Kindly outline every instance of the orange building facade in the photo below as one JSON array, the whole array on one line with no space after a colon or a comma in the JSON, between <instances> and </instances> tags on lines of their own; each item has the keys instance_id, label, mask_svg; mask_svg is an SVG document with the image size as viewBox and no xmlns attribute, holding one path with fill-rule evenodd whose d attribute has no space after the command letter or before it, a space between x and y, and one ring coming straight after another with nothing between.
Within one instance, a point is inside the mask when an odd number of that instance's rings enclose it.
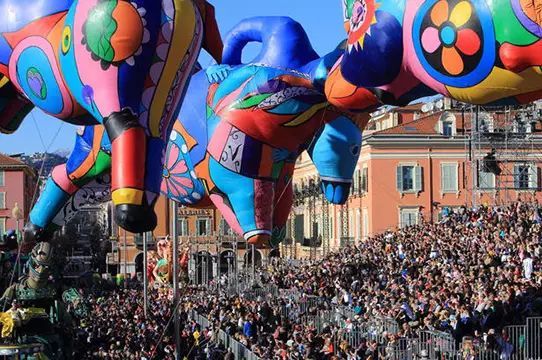
<instances>
[{"instance_id":1,"label":"orange building facade","mask_svg":"<svg viewBox=\"0 0 542 360\"><path fill-rule=\"evenodd\" d=\"M539 104L523 110L511 109L483 109L465 108L445 98L432 103L385 110L374 113L364 136L360 158L355 172L349 200L346 206L325 205L320 196L302 200L292 213L288 237L295 239L282 246L282 253L290 257L314 257L338 248L348 242L356 242L376 234L426 221L438 221L445 211L463 206L498 205L518 200L529 201L541 201L542 135L541 128L542 111ZM297 164L293 182L298 193L311 182L318 183L318 175L307 154L303 154ZM493 149L495 158L488 157Z\"/></svg>"},{"instance_id":2,"label":"orange building facade","mask_svg":"<svg viewBox=\"0 0 542 360\"><path fill-rule=\"evenodd\" d=\"M209 280L216 276L219 270L222 274L227 271L228 258L232 257L233 251L236 247L238 251L237 261L240 268L251 262L251 251L247 251L245 240L241 237L235 236L228 225L222 217L219 211L213 208L201 209L178 207L177 230L179 245L179 251L189 251L193 256L190 263L192 268L197 267L201 273L202 264L206 264L208 268L206 272L209 276ZM112 237L112 252L108 254L107 263L112 273L123 273L134 274L142 271L143 265L143 239L141 234L133 234L125 231L113 224L113 233L118 235ZM172 202L161 195L155 207L158 220L157 228L153 232L153 239L148 244L149 250L155 250L157 241L167 238L172 239L173 210ZM262 263L272 250L255 250L254 258L257 265Z\"/></svg>"}]
</instances>

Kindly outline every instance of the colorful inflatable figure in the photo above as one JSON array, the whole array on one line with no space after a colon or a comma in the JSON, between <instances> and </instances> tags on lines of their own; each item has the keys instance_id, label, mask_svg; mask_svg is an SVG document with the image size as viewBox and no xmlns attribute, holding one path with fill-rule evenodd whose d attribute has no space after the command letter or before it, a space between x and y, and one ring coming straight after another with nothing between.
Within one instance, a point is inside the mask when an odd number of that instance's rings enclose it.
<instances>
[{"instance_id":1,"label":"colorful inflatable figure","mask_svg":"<svg viewBox=\"0 0 542 360\"><path fill-rule=\"evenodd\" d=\"M97 153L92 156L75 159L65 168L58 168L47 186L48 192L54 192L58 201L65 201L85 183L87 173L98 173L105 168L112 169L112 194L117 222L121 227L134 232L153 230L157 222L153 207L160 190L162 160L165 147L189 77L203 43L213 48L222 48L216 41L216 24L211 6L202 0L22 0L16 1L0 0L4 18L0 25L0 110L0 130L7 132L15 131L28 111L34 106L53 116L75 124L86 125L102 124L111 142L110 166L103 166L105 153ZM204 20L208 20L207 30L204 34Z\"/></svg>"},{"instance_id":2,"label":"colorful inflatable figure","mask_svg":"<svg viewBox=\"0 0 542 360\"><path fill-rule=\"evenodd\" d=\"M542 0L343 0L345 26L348 33L347 49L330 76L326 85L326 92L331 102L339 107L359 111L365 111L383 104L403 105L417 98L438 93L463 102L475 104L523 104L542 98Z\"/></svg>"},{"instance_id":3,"label":"colorful inflatable figure","mask_svg":"<svg viewBox=\"0 0 542 360\"><path fill-rule=\"evenodd\" d=\"M251 243L259 245L278 242L284 237L286 224L293 200L291 180L296 160L302 151L308 150L322 179L324 193L329 201L339 204L345 202L348 196L354 170L360 153L362 123L329 105L323 93L323 87L330 69L342 52L340 48L320 59L314 51L301 25L288 18L270 17L249 19L240 23L230 34L225 42L223 64L196 73L190 81L186 98L170 136L162 170L162 193L184 205L200 207L215 205L233 229ZM109 147L107 136L99 126L85 128L79 133L74 151L68 162L68 166L83 154L104 154L106 159ZM33 226L45 229L66 203L57 200L46 188L30 216ZM262 50L254 62L246 65L240 63L242 49L249 41L262 41ZM90 176L104 172L85 173Z\"/></svg>"}]
</instances>

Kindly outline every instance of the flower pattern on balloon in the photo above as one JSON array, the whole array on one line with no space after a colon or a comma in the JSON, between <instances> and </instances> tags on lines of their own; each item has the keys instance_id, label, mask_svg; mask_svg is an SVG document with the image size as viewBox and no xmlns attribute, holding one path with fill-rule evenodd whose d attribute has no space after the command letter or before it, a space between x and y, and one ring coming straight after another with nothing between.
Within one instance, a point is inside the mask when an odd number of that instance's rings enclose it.
<instances>
[{"instance_id":1,"label":"flower pattern on balloon","mask_svg":"<svg viewBox=\"0 0 542 360\"><path fill-rule=\"evenodd\" d=\"M175 198L187 197L193 190L194 186L188 167L179 147L175 142L169 145L166 157L167 159L163 171L163 180L161 186L161 192L167 195L171 195Z\"/></svg>"},{"instance_id":2,"label":"flower pattern on balloon","mask_svg":"<svg viewBox=\"0 0 542 360\"><path fill-rule=\"evenodd\" d=\"M424 30L421 37L421 43L424 51L430 54L436 54L441 51L440 57L441 63L445 71L454 76L462 74L465 70L465 64L469 58L479 54L482 49L482 41L479 35L470 25L474 10L470 2L465 0L458 2L451 8L450 1L444 0L440 0L433 7L431 11L429 25Z\"/></svg>"}]
</instances>

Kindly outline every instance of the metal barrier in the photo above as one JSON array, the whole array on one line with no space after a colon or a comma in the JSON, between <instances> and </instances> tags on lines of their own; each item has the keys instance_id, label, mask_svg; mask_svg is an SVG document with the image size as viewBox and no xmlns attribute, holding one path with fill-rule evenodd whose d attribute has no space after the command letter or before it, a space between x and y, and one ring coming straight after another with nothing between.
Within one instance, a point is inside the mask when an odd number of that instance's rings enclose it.
<instances>
[{"instance_id":1,"label":"metal barrier","mask_svg":"<svg viewBox=\"0 0 542 360\"><path fill-rule=\"evenodd\" d=\"M538 317L536 318L527 318L525 333L525 357L528 359L542 359L542 317Z\"/></svg>"},{"instance_id":2,"label":"metal barrier","mask_svg":"<svg viewBox=\"0 0 542 360\"><path fill-rule=\"evenodd\" d=\"M438 359L452 355L456 353L456 342L452 335L448 333L437 331L419 331L417 354L420 354L424 349L427 353L430 359Z\"/></svg>"},{"instance_id":3,"label":"metal barrier","mask_svg":"<svg viewBox=\"0 0 542 360\"><path fill-rule=\"evenodd\" d=\"M227 349L229 348L233 352L235 359L254 360L258 360L261 359L252 352L244 345L236 340L232 337L227 334L222 330L219 330L218 338L224 345Z\"/></svg>"},{"instance_id":4,"label":"metal barrier","mask_svg":"<svg viewBox=\"0 0 542 360\"><path fill-rule=\"evenodd\" d=\"M275 286L264 286L266 287L253 288L249 288L244 290L241 294L244 298L252 301L256 301L262 299L271 298L277 298L279 294L279 289Z\"/></svg>"},{"instance_id":5,"label":"metal barrier","mask_svg":"<svg viewBox=\"0 0 542 360\"><path fill-rule=\"evenodd\" d=\"M236 359L243 360L258 360L261 359L257 356L244 345L236 340L231 336L226 333L221 329L218 329L218 334L217 339L223 343L225 347L231 349ZM195 320L202 328L210 327L210 323L208 319L198 313L193 309L191 313L191 318Z\"/></svg>"},{"instance_id":6,"label":"metal barrier","mask_svg":"<svg viewBox=\"0 0 542 360\"><path fill-rule=\"evenodd\" d=\"M508 339L506 339L509 345L510 343L511 349L509 349L510 355L509 360L520 360L525 358L525 335L526 325L512 325L504 327L504 332Z\"/></svg>"},{"instance_id":7,"label":"metal barrier","mask_svg":"<svg viewBox=\"0 0 542 360\"><path fill-rule=\"evenodd\" d=\"M360 323L347 324L346 319L352 320L357 314L351 307L334 305L327 299L305 294L295 289L280 289L272 285L254 289L241 286L243 297L253 301L269 298L280 298L286 301L280 312L282 317L301 324L313 326L321 334L327 326L331 326L334 333L335 349L339 349L339 345L357 347L365 340L374 340L381 344L378 350L381 358L395 360L413 360L421 358L455 360L501 360L542 359L542 317L527 319L526 325L515 325L505 327L500 335L495 336L495 342L490 345L471 338L465 338L459 347L451 334L438 331L419 331L416 338L401 338L390 341L385 335L399 334L400 328L398 322L391 318L381 317L373 317ZM224 333L224 343L229 344L238 359L257 359L256 355L240 343ZM208 326L208 320L198 315L202 326Z\"/></svg>"}]
</instances>

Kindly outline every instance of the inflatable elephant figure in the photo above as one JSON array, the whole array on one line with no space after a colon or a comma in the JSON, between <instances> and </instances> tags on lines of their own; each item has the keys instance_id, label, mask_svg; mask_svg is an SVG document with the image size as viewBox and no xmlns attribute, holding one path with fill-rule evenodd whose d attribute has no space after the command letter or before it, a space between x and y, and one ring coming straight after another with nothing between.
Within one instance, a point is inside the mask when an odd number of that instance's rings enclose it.
<instances>
[{"instance_id":1,"label":"inflatable elephant figure","mask_svg":"<svg viewBox=\"0 0 542 360\"><path fill-rule=\"evenodd\" d=\"M53 116L71 123L89 126L102 124L112 143L111 150L112 195L117 223L125 229L138 232L152 230L156 225L156 217L153 210L160 188L163 153L190 75L204 40L211 49L221 48L211 5L202 0L20 0L16 1L0 0L0 6L5 12L4 19L0 24L0 94L3 98L0 117L0 131L13 132L32 108L36 107ZM48 188L49 192L73 194L77 188L69 174L62 168L55 171L56 183Z\"/></svg>"},{"instance_id":2,"label":"inflatable elephant figure","mask_svg":"<svg viewBox=\"0 0 542 360\"><path fill-rule=\"evenodd\" d=\"M361 145L361 125L357 119L328 105L322 90L329 70L342 52L340 48L322 58L314 52L304 31L299 24L288 18L270 17L249 19L240 23L230 34L225 42L224 63L196 73L191 78L186 97L170 136L166 152L164 165L160 171L162 193L184 205L202 207L213 205L219 209L230 226L251 244L260 245L277 244L285 235L285 226L293 202L292 179L295 162L301 152L307 150L314 162L321 178L324 194L331 203L341 204L347 200ZM73 197L69 206L65 206L70 194L60 197L46 189L31 213L30 219L34 228L47 229L52 222L59 224L85 201L99 197L107 198L108 178L101 175L96 183L96 176L106 173L111 165L109 153L111 146L106 133L101 126L85 127L78 135L76 146L65 168L75 184L80 184L80 196ZM241 53L247 41L262 40L262 52L252 64L240 64ZM95 159L100 171L94 171L87 167L82 171L89 157ZM51 183L56 181L53 173Z\"/></svg>"}]
</instances>

